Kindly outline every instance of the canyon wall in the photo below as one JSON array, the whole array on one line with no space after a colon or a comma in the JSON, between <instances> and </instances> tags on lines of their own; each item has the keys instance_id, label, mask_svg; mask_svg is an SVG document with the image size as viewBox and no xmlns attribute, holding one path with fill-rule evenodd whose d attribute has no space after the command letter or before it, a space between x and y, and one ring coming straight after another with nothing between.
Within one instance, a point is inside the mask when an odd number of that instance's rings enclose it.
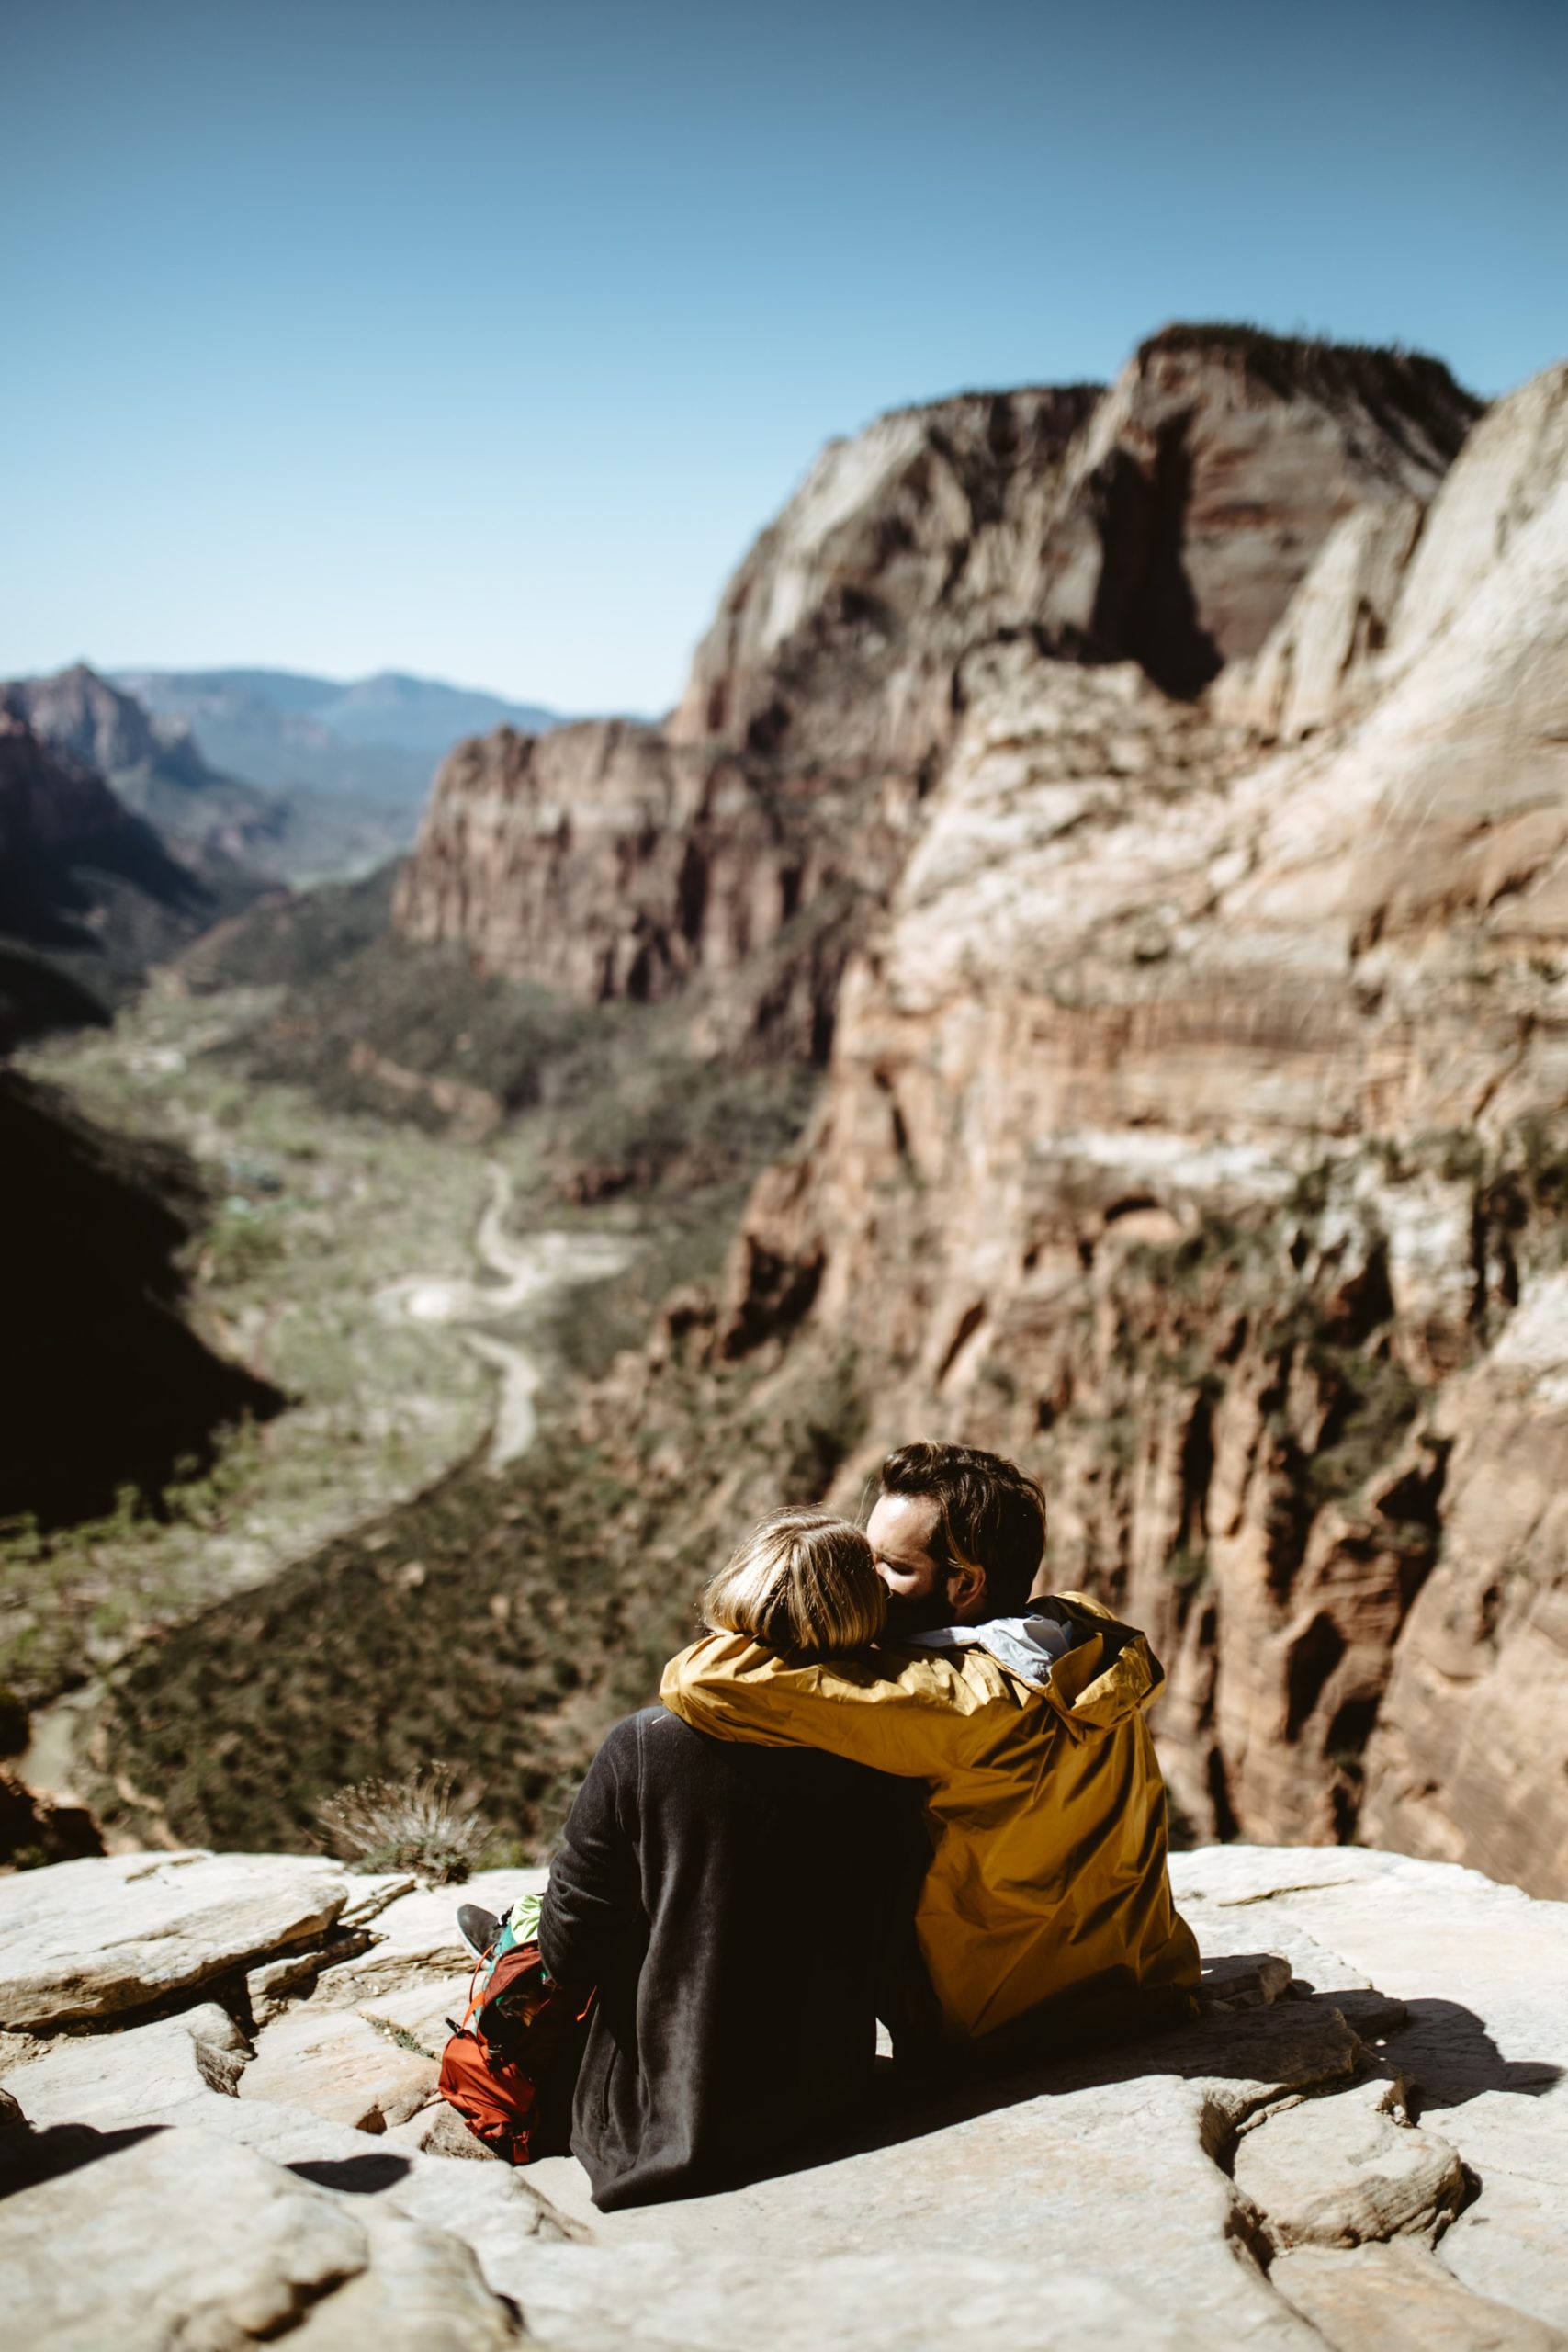
<instances>
[{"instance_id":1,"label":"canyon wall","mask_svg":"<svg viewBox=\"0 0 1568 2352\"><path fill-rule=\"evenodd\" d=\"M746 1031L825 1050L842 960L885 904L963 714L963 666L976 646L1016 634L1082 665L1131 657L1168 692L1184 696L1264 642L1334 526L1348 514L1420 513L1464 436L1477 407L1434 361L1303 345L1217 329L1169 331L1143 347L1114 384L970 394L883 417L852 441L830 444L781 516L762 533L727 587L679 705L663 729L589 723L535 739L505 731L459 748L445 764L398 897L396 921L416 940L462 939L482 968L597 999L660 997L695 979L716 984L723 1043ZM757 953L772 956L766 977L739 1009L737 968Z\"/></svg>"},{"instance_id":2,"label":"canyon wall","mask_svg":"<svg viewBox=\"0 0 1568 2352\"><path fill-rule=\"evenodd\" d=\"M153 828L130 811L92 764L58 750L28 723L26 699L16 688L0 686L0 1056L39 1032L107 1019L107 1008L138 984L150 961L177 953L217 912L217 903L201 878L175 858Z\"/></svg>"},{"instance_id":3,"label":"canyon wall","mask_svg":"<svg viewBox=\"0 0 1568 2352\"><path fill-rule=\"evenodd\" d=\"M419 942L464 941L481 973L539 983L589 1001L657 1001L694 987L707 1000L716 1043L825 1057L843 961L897 870L909 833L916 797L906 779L837 772L773 773L739 755L680 742L646 725L587 721L536 738L506 730L459 746L443 764L416 851L399 880L393 920Z\"/></svg>"},{"instance_id":4,"label":"canyon wall","mask_svg":"<svg viewBox=\"0 0 1568 2352\"><path fill-rule=\"evenodd\" d=\"M189 729L172 720L155 720L138 700L80 662L54 675L15 681L5 689L12 707L56 757L73 766L96 771L108 780L123 806L155 828L168 847L210 882L230 879L230 867L254 868L266 875L281 872L273 856L287 828L288 813L284 801L209 768Z\"/></svg>"},{"instance_id":5,"label":"canyon wall","mask_svg":"<svg viewBox=\"0 0 1568 2352\"><path fill-rule=\"evenodd\" d=\"M1258 762L1128 667L1073 670L1022 644L983 650L965 666L966 718L883 933L848 977L825 1107L799 1158L763 1179L735 1260L719 1351L860 1356L873 1399L871 1438L839 1479L848 1501L883 1441L915 1429L996 1443L1043 1469L1055 1500L1052 1582L1089 1585L1149 1626L1172 1671L1158 1729L1179 1807L1205 1833L1297 1839L1369 1836L1568 1893L1568 1588L1559 1520L1568 1451L1568 1280L1561 1267L1568 1174L1568 370L1554 370L1490 416L1432 505L1363 714ZM776 1296L809 1274L810 1311L780 1339L756 1293Z\"/></svg>"}]
</instances>

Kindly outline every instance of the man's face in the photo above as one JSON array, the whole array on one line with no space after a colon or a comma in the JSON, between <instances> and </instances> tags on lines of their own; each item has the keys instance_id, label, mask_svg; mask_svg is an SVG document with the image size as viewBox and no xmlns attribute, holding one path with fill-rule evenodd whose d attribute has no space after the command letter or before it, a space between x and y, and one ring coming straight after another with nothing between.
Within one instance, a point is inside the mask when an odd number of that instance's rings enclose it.
<instances>
[{"instance_id":1,"label":"man's face","mask_svg":"<svg viewBox=\"0 0 1568 2352\"><path fill-rule=\"evenodd\" d=\"M938 1535L940 1510L934 1497L883 1494L869 1515L866 1532L874 1553L875 1568L888 1591L887 1636L892 1640L936 1630L963 1620L968 1611L964 1603L954 1604L948 1574L939 1567L931 1551Z\"/></svg>"}]
</instances>

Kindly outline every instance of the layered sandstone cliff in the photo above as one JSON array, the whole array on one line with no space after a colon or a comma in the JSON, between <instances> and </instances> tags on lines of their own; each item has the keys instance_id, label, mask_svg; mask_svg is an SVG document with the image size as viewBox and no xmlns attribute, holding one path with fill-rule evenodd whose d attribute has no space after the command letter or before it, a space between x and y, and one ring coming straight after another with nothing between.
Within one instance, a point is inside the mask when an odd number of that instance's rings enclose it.
<instances>
[{"instance_id":1,"label":"layered sandstone cliff","mask_svg":"<svg viewBox=\"0 0 1568 2352\"><path fill-rule=\"evenodd\" d=\"M1199 327L1168 329L1142 346L1111 387L969 396L886 416L853 442L830 444L780 520L763 533L727 588L671 727L683 741L787 741L914 765L947 739L952 668L964 650L1002 629L1031 629L1046 643L1090 659L1133 658L1168 692L1184 696L1262 644L1327 536L1345 515L1428 500L1472 423L1477 407L1434 361Z\"/></svg>"},{"instance_id":2,"label":"layered sandstone cliff","mask_svg":"<svg viewBox=\"0 0 1568 2352\"><path fill-rule=\"evenodd\" d=\"M1463 438L1477 407L1436 363L1204 329L1171 330L1142 348L1115 384L966 395L881 418L855 440L832 444L735 573L667 727L577 726L539 741L505 732L459 749L446 763L398 897L397 920L417 940L463 939L482 967L592 997L660 997L699 977L732 998L720 1026L824 1047L843 956L887 898L964 711L963 665L976 646L1014 635L1080 664L1131 658L1168 694L1189 697L1223 666L1260 648L1325 542L1345 515L1419 514ZM750 996L735 977L749 957L777 950Z\"/></svg>"},{"instance_id":3,"label":"layered sandstone cliff","mask_svg":"<svg viewBox=\"0 0 1568 2352\"><path fill-rule=\"evenodd\" d=\"M581 723L536 738L506 730L460 746L443 765L415 854L400 877L393 918L407 934L422 941L463 940L482 972L537 982L588 1001L656 1001L700 983L725 1044L825 1056L843 960L897 873L909 834L915 796L906 778L843 773L773 774L739 756L680 742L649 727L615 721Z\"/></svg>"},{"instance_id":4,"label":"layered sandstone cliff","mask_svg":"<svg viewBox=\"0 0 1568 2352\"><path fill-rule=\"evenodd\" d=\"M1089 1585L1150 1626L1173 1671L1158 1730L1179 1805L1200 1829L1259 1838L1374 1837L1568 1892L1568 1591L1559 1517L1568 1452L1568 1298L1559 1260L1568 1180L1568 369L1557 369L1494 413L1443 485L1397 597L1367 710L1258 765L1127 667L1082 672L1011 643L965 665L966 718L882 936L849 976L825 1109L801 1159L763 1180L736 1264L725 1346L834 1360L852 1340L865 1372L874 1443L914 1427L998 1443L1044 1468L1055 1499L1052 1580ZM772 1295L809 1269L811 1309L784 1342L756 1298L760 1265Z\"/></svg>"}]
</instances>

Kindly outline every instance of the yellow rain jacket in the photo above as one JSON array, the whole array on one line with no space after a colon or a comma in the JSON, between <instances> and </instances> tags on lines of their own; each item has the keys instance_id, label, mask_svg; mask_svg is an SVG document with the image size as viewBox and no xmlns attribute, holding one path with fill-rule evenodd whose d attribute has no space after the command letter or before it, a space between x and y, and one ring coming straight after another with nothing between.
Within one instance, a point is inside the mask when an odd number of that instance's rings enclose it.
<instances>
[{"instance_id":1,"label":"yellow rain jacket","mask_svg":"<svg viewBox=\"0 0 1568 2352\"><path fill-rule=\"evenodd\" d=\"M926 1811L934 1850L916 1914L918 1937L948 2040L1007 2048L1045 2022L1075 2033L1122 2033L1192 2013L1200 1961L1192 1934L1175 1911L1168 1880L1164 1786L1142 1710L1164 1677L1144 1637L1080 1593L1031 1605L1066 1621L1073 1645L1031 1682L977 1646L946 1654L898 1649L812 1664L795 1664L740 1635L710 1634L671 1661L663 1674L661 1699L686 1724L711 1736L770 1746L809 1746L927 1785Z\"/></svg>"}]
</instances>

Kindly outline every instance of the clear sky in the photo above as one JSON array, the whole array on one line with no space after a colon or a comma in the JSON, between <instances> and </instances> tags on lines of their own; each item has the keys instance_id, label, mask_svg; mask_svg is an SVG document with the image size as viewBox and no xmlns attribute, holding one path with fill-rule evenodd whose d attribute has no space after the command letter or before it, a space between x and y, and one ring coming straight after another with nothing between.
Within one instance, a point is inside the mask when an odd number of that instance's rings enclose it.
<instances>
[{"instance_id":1,"label":"clear sky","mask_svg":"<svg viewBox=\"0 0 1568 2352\"><path fill-rule=\"evenodd\" d=\"M853 432L881 409L967 387L1110 376L1141 337L1172 318L1227 318L1431 349L1488 395L1568 353L1568 8L1563 0L0 0L0 245L6 546L0 559L0 676L88 658L103 666L266 664L351 674L396 666L578 710L665 707L727 571L829 435Z\"/></svg>"}]
</instances>

